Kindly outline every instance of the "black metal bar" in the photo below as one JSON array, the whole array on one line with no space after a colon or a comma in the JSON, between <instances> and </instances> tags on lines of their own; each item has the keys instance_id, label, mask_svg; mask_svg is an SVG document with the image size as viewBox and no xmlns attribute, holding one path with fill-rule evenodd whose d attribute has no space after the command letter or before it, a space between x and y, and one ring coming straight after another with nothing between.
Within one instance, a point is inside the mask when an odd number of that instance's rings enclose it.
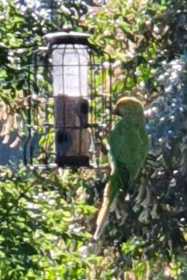
<instances>
[{"instance_id":1,"label":"black metal bar","mask_svg":"<svg viewBox=\"0 0 187 280\"><path fill-rule=\"evenodd\" d=\"M32 163L31 159L29 158L28 160L28 152L30 156L30 145L32 136L31 119L31 114L32 116L31 109L31 87L30 83L31 69L30 69L31 67L30 58L28 58L28 78L27 76L28 91L26 92L25 93L26 96L28 101L27 118L27 124L28 135L25 142L23 150L23 161L26 166L29 163L27 162Z\"/></svg>"},{"instance_id":2,"label":"black metal bar","mask_svg":"<svg viewBox=\"0 0 187 280\"><path fill-rule=\"evenodd\" d=\"M44 74L44 78L47 79L48 82L49 66L49 60L48 53L45 57L44 64L44 70L43 68ZM46 93L45 106L45 123L47 123L49 119L48 108L48 103L47 101L48 97ZM50 163L48 162L49 158L47 157L49 157L48 152L50 151L45 151L45 160L46 164ZM49 133L49 127L47 126L45 126L45 134L48 135ZM50 148L48 147L47 147L48 149Z\"/></svg>"},{"instance_id":3,"label":"black metal bar","mask_svg":"<svg viewBox=\"0 0 187 280\"><path fill-rule=\"evenodd\" d=\"M110 80L109 85L109 126L110 126L109 128L111 131L112 127L113 118L112 109L112 75L113 77L112 73L113 75L112 70L113 72L112 67L112 62L110 58L109 59L109 64L110 62L109 71L109 82Z\"/></svg>"},{"instance_id":4,"label":"black metal bar","mask_svg":"<svg viewBox=\"0 0 187 280\"><path fill-rule=\"evenodd\" d=\"M82 94L82 90L81 75L81 66L80 55L81 55L78 50L75 46L74 44L74 50L75 48L78 58L78 74L79 90L79 95L81 98ZM79 156L81 155L82 149L82 143L81 145L82 139L82 129L80 126L79 137ZM78 113L81 114L81 112Z\"/></svg>"}]
</instances>

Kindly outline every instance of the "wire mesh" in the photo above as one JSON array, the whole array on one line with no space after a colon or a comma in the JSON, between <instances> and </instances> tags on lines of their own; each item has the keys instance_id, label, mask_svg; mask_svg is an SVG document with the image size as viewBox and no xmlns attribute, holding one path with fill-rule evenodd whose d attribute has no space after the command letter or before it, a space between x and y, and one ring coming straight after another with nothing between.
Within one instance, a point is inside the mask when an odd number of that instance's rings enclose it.
<instances>
[{"instance_id":1,"label":"wire mesh","mask_svg":"<svg viewBox=\"0 0 187 280\"><path fill-rule=\"evenodd\" d=\"M38 165L49 165L55 163L59 166L92 166L99 167L104 160L105 156L102 152L102 145L103 140L111 129L112 121L111 92L112 74L111 61L104 56L87 46L86 51L88 55L88 59L86 64L82 64L81 58L79 57L79 63L74 65L72 63L68 64L64 64L64 56L68 46L66 44L61 53L63 59L55 66L52 55L55 48L44 48L34 53L28 67L28 90L29 102L27 132L27 137L24 150L24 160L25 164ZM73 69L78 68L78 75L76 78L79 83L78 88L81 89L81 83L83 83L81 75L81 69L87 67L87 84L88 90L85 96L80 90L76 95L63 94L66 92L64 77L64 69L69 66ZM54 95L54 68L59 66L61 73L61 93ZM78 56L82 46L76 45L69 45L68 52L72 49L76 52ZM76 148L72 149L73 141L76 142ZM69 146L71 146L71 152L68 153ZM69 105L71 100L73 100L73 105ZM72 123L69 118L74 118ZM71 116L76 114L75 118Z\"/></svg>"}]
</instances>

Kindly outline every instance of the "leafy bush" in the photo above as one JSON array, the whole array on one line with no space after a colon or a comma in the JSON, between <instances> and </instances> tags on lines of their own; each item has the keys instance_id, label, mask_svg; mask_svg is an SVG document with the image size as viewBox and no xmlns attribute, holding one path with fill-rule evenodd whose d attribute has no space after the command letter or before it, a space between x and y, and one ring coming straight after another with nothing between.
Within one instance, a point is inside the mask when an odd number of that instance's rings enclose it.
<instances>
[{"instance_id":1,"label":"leafy bush","mask_svg":"<svg viewBox=\"0 0 187 280\"><path fill-rule=\"evenodd\" d=\"M49 31L60 30L62 26L71 24L76 30L84 29L93 33L91 41L111 55L114 61L113 72L115 79L113 85L113 101L121 94L136 94L146 105L147 129L150 136L150 153L146 165L134 187L133 193L129 194L130 200L124 205L123 196L118 207L121 218L128 216L123 221L112 215L103 238L98 244L93 244L91 239L95 225L96 209L99 205L106 179L105 171L83 170L76 172L69 170L60 171L56 170L30 170L19 166L17 173L1 166L0 179L0 199L1 203L0 214L1 225L0 230L0 279L43 279L47 280L62 279L127 279L186 279L186 198L187 152L186 143L186 100L186 43L185 30L187 22L185 11L186 1L127 1L111 1L105 6L91 11L83 1L64 1L56 6L52 13L44 6L36 7L20 6L16 1L0 2L1 21L0 30L1 43L0 48L0 95L2 104L6 106L6 117L27 119L26 90L27 63L31 56L32 49L42 44L42 35ZM19 59L20 69L15 68ZM89 15L85 22L85 12ZM16 127L9 126L13 131Z\"/></svg>"}]
</instances>

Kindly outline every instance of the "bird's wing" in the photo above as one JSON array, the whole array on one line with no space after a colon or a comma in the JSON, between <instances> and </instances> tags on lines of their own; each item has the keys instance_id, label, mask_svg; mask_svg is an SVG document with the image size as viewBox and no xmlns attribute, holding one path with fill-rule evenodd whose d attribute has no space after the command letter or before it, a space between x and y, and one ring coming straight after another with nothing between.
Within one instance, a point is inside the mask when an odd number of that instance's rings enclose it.
<instances>
[{"instance_id":1,"label":"bird's wing","mask_svg":"<svg viewBox=\"0 0 187 280\"><path fill-rule=\"evenodd\" d=\"M127 127L125 124L124 120L120 120L116 125L112 131L110 135L109 140L110 151L111 157L117 167L121 168L125 168L129 171L130 180L132 180L136 177L138 172L141 167L144 160L144 154L146 154L147 147L143 147L145 146L144 140L141 136L141 132L138 128L134 127Z\"/></svg>"}]
</instances>

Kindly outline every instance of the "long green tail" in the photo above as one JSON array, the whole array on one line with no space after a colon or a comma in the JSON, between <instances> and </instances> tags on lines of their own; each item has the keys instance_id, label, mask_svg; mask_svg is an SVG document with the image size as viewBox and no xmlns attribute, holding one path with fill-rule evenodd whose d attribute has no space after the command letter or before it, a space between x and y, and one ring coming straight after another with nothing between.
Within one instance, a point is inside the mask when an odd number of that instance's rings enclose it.
<instances>
[{"instance_id":1,"label":"long green tail","mask_svg":"<svg viewBox=\"0 0 187 280\"><path fill-rule=\"evenodd\" d=\"M96 230L93 237L94 240L98 240L103 232L106 224L107 224L108 219L110 211L113 207L111 206L116 202L120 187L122 187L121 177L118 171L116 170L115 170L113 175L110 176L110 180L109 181L106 185L104 191L102 205L100 210L99 211L96 223Z\"/></svg>"}]
</instances>

